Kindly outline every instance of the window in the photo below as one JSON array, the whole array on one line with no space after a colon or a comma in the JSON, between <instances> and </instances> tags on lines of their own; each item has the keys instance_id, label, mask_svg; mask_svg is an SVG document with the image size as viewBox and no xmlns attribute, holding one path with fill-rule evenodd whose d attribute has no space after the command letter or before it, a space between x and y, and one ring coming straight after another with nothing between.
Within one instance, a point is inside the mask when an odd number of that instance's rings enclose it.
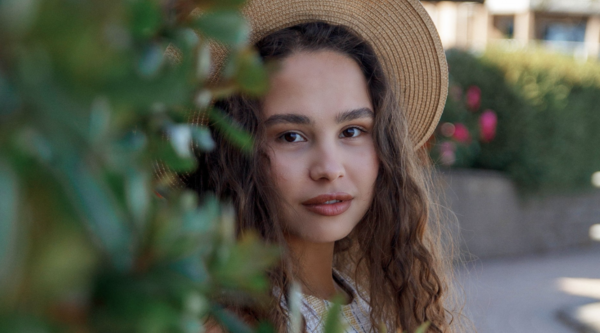
<instances>
[{"instance_id":1,"label":"window","mask_svg":"<svg viewBox=\"0 0 600 333\"><path fill-rule=\"evenodd\" d=\"M495 38L511 39L514 38L514 19L515 21L514 15L497 15L493 17L494 35Z\"/></svg>"},{"instance_id":2,"label":"window","mask_svg":"<svg viewBox=\"0 0 600 333\"><path fill-rule=\"evenodd\" d=\"M548 24L545 28L543 35L543 39L549 41L559 41L582 42L585 40L585 31L586 27L585 23L581 22L576 23L566 22L553 22Z\"/></svg>"}]
</instances>

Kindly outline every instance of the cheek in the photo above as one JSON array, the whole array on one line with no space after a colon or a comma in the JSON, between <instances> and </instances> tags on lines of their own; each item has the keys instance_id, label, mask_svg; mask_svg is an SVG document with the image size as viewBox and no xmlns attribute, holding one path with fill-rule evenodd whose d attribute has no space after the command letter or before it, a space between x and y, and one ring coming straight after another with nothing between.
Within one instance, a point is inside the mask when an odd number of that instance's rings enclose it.
<instances>
[{"instance_id":1,"label":"cheek","mask_svg":"<svg viewBox=\"0 0 600 333\"><path fill-rule=\"evenodd\" d=\"M376 180L378 175L380 162L373 146L369 147L365 147L358 156L361 156L356 162L352 164L354 180L360 188L367 196L364 198L369 202L372 197Z\"/></svg>"},{"instance_id":2,"label":"cheek","mask_svg":"<svg viewBox=\"0 0 600 333\"><path fill-rule=\"evenodd\" d=\"M365 146L361 148L359 152L355 152L355 154L358 158L357 163L353 164L354 168L359 169L360 171L365 173L365 176L370 175L377 174L379 166L379 159L374 147L372 144Z\"/></svg>"},{"instance_id":3,"label":"cheek","mask_svg":"<svg viewBox=\"0 0 600 333\"><path fill-rule=\"evenodd\" d=\"M301 182L300 179L302 175L304 168L298 161L285 154L278 154L274 152L269 153L270 165L270 172L275 182L278 192L286 199L286 195L288 195L292 189L297 188L297 184Z\"/></svg>"}]
</instances>

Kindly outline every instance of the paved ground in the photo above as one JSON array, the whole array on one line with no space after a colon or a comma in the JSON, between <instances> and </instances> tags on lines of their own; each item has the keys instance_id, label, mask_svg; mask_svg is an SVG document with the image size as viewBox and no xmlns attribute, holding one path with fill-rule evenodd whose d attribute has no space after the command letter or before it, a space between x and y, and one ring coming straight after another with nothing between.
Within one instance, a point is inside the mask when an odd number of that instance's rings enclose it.
<instances>
[{"instance_id":1,"label":"paved ground","mask_svg":"<svg viewBox=\"0 0 600 333\"><path fill-rule=\"evenodd\" d=\"M575 331L558 320L556 314L561 309L572 308L595 302L600 302L600 245L591 248L565 251L533 256L478 261L467 265L465 269L459 271L459 281L463 286L467 300L466 313L473 321L479 333L571 333Z\"/></svg>"}]
</instances>

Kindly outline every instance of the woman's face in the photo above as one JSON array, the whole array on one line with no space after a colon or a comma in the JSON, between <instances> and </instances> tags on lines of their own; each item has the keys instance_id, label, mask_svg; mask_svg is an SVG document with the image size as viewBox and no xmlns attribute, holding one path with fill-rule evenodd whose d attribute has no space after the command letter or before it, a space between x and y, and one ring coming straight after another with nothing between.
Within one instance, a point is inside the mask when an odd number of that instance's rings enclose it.
<instances>
[{"instance_id":1,"label":"woman's face","mask_svg":"<svg viewBox=\"0 0 600 333\"><path fill-rule=\"evenodd\" d=\"M315 243L334 242L347 236L362 218L371 204L379 163L375 150L372 135L374 120L374 112L365 78L356 62L345 55L332 51L297 52L283 60L281 69L271 79L271 88L264 100L262 118L266 128L267 150L271 163L271 172L284 205L282 218L287 230L287 237Z\"/></svg>"}]
</instances>

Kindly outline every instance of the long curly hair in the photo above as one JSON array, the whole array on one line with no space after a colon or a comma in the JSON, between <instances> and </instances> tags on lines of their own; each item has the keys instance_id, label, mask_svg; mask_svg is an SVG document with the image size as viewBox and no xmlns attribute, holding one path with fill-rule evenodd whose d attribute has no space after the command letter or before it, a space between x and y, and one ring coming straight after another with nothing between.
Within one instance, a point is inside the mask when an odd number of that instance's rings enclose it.
<instances>
[{"instance_id":1,"label":"long curly hair","mask_svg":"<svg viewBox=\"0 0 600 333\"><path fill-rule=\"evenodd\" d=\"M458 312L453 306L451 282L453 253L448 248L450 237L440 213L440 207L431 186L433 170L427 154L423 149L416 151L408 133L407 122L395 96L396 92L388 88L385 74L372 47L346 27L314 22L294 26L272 33L258 42L256 48L265 62L279 61L296 52L327 50L335 51L354 59L359 65L366 78L375 113L373 136L380 164L371 206L352 233L335 244L334 264L336 268L354 279L373 309L370 315L374 331L382 325L411 333L424 322L430 322L428 332L455 332ZM218 147L212 152L198 156L202 168L188 182L188 186L201 191L210 190L233 203L236 210L238 236L250 231L260 235L266 242L279 245L283 250L281 261L267 273L273 290L288 290L294 278L294 261L286 247L283 228L278 210L281 204L269 170L269 160L266 154L261 121L261 100L237 95L215 103L255 138L253 154L244 155L217 131L213 132ZM272 293L270 302L267 307L254 304L231 305L249 321L268 320L276 325L279 332L286 332L288 322L285 293Z\"/></svg>"}]
</instances>

